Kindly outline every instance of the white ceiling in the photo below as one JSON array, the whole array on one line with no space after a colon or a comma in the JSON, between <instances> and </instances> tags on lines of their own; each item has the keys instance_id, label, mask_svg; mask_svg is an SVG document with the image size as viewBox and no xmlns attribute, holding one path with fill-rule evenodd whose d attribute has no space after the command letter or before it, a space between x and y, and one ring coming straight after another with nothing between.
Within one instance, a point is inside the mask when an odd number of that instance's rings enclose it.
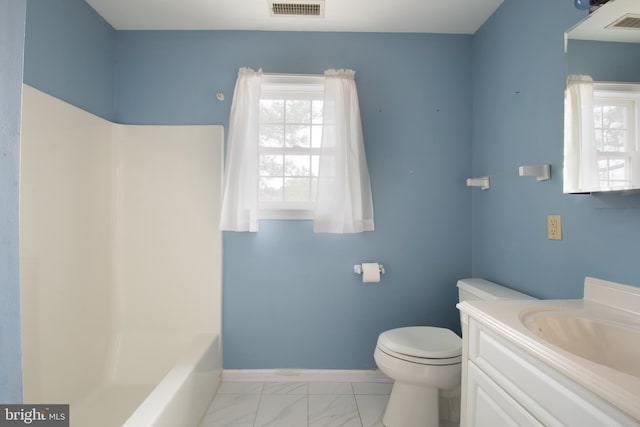
<instances>
[{"instance_id":1,"label":"white ceiling","mask_svg":"<svg viewBox=\"0 0 640 427\"><path fill-rule=\"evenodd\" d=\"M189 29L292 31L394 32L474 34L504 0L325 0L325 14L324 18L312 17L271 17L267 0L86 0L97 12L117 30L144 29L164 29L168 30Z\"/></svg>"},{"instance_id":2,"label":"white ceiling","mask_svg":"<svg viewBox=\"0 0 640 427\"><path fill-rule=\"evenodd\" d=\"M611 24L627 14L631 14L640 16L640 0L615 0L607 3L598 9L568 32L569 38L576 39L606 41L640 43L640 29L624 29L606 28Z\"/></svg>"}]
</instances>

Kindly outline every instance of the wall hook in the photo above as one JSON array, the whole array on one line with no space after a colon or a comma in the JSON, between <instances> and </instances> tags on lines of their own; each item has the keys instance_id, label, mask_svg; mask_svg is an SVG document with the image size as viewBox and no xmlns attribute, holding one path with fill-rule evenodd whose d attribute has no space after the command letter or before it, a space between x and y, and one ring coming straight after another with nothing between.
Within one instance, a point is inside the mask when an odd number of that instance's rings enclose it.
<instances>
[{"instance_id":1,"label":"wall hook","mask_svg":"<svg viewBox=\"0 0 640 427\"><path fill-rule=\"evenodd\" d=\"M472 187L480 187L482 191L483 190L486 190L490 188L490 180L488 176L472 178L467 179L466 184L467 186Z\"/></svg>"},{"instance_id":2,"label":"wall hook","mask_svg":"<svg viewBox=\"0 0 640 427\"><path fill-rule=\"evenodd\" d=\"M363 270L362 265L354 265L354 273L359 275L363 274ZM381 264L379 264L379 268L380 274L385 274L385 270L383 265Z\"/></svg>"},{"instance_id":3,"label":"wall hook","mask_svg":"<svg viewBox=\"0 0 640 427\"><path fill-rule=\"evenodd\" d=\"M551 176L551 169L549 164L544 165L526 166L519 166L519 176L532 176L536 177L537 181L549 180Z\"/></svg>"}]
</instances>

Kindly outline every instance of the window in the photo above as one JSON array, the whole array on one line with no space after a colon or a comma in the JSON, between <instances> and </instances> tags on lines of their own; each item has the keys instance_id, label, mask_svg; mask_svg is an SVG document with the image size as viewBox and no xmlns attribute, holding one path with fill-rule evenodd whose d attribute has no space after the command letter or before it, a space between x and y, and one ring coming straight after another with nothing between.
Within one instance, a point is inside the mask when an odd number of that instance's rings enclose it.
<instances>
[{"instance_id":1,"label":"window","mask_svg":"<svg viewBox=\"0 0 640 427\"><path fill-rule=\"evenodd\" d=\"M328 69L322 76L266 75L243 66L239 71L231 109L225 166L225 176L220 221L220 230L257 233L260 219L313 219L313 230L317 233L356 233L374 230L372 195L364 147L364 143L354 71L347 69Z\"/></svg>"},{"instance_id":2,"label":"window","mask_svg":"<svg viewBox=\"0 0 640 427\"><path fill-rule=\"evenodd\" d=\"M308 76L287 76L271 75L263 78L259 109L258 176L259 184L258 189L260 217L268 219L311 219L316 197L322 132L324 81L324 77Z\"/></svg>"},{"instance_id":3,"label":"window","mask_svg":"<svg viewBox=\"0 0 640 427\"><path fill-rule=\"evenodd\" d=\"M618 85L596 84L594 88L594 114L595 144L599 178L601 187L613 189L621 189L630 187L633 182L637 182L640 177L640 166L638 134L638 129L640 121L640 88L634 90L633 85Z\"/></svg>"}]
</instances>

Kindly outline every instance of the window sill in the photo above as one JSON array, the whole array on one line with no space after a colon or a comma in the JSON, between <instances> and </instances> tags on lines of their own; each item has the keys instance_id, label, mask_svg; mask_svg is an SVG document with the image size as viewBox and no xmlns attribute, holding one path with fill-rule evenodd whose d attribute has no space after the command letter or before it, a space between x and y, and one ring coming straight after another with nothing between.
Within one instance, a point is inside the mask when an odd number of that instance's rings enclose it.
<instances>
[{"instance_id":1,"label":"window sill","mask_svg":"<svg viewBox=\"0 0 640 427\"><path fill-rule=\"evenodd\" d=\"M260 220L313 220L314 216L312 210L306 209L261 209L259 212L259 216Z\"/></svg>"}]
</instances>

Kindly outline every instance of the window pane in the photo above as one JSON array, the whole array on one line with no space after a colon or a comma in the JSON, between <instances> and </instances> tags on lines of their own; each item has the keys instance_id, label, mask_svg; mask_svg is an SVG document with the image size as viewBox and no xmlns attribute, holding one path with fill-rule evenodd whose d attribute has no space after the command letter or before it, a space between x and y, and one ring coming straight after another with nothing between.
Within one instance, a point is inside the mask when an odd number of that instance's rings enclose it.
<instances>
[{"instance_id":1,"label":"window pane","mask_svg":"<svg viewBox=\"0 0 640 427\"><path fill-rule=\"evenodd\" d=\"M286 100L286 123L310 123L311 119L311 100Z\"/></svg>"},{"instance_id":2,"label":"window pane","mask_svg":"<svg viewBox=\"0 0 640 427\"><path fill-rule=\"evenodd\" d=\"M595 132L595 145L597 150L602 151L603 151L603 131L598 129L596 129Z\"/></svg>"},{"instance_id":3,"label":"window pane","mask_svg":"<svg viewBox=\"0 0 640 427\"><path fill-rule=\"evenodd\" d=\"M284 119L284 100L275 100L261 99L260 104L259 121L262 123L282 123Z\"/></svg>"},{"instance_id":4,"label":"window pane","mask_svg":"<svg viewBox=\"0 0 640 427\"><path fill-rule=\"evenodd\" d=\"M318 179L316 178L312 178L311 181L311 200L316 200L317 196Z\"/></svg>"},{"instance_id":5,"label":"window pane","mask_svg":"<svg viewBox=\"0 0 640 427\"><path fill-rule=\"evenodd\" d=\"M301 125L286 125L285 130L285 143L286 147L301 147L306 148L310 146L310 131L309 126Z\"/></svg>"},{"instance_id":6,"label":"window pane","mask_svg":"<svg viewBox=\"0 0 640 427\"><path fill-rule=\"evenodd\" d=\"M310 156L304 155L285 155L285 176L298 176L296 177L309 176L310 174Z\"/></svg>"},{"instance_id":7,"label":"window pane","mask_svg":"<svg viewBox=\"0 0 640 427\"><path fill-rule=\"evenodd\" d=\"M603 127L614 129L622 129L626 128L626 109L627 108L613 105L603 106Z\"/></svg>"},{"instance_id":8,"label":"window pane","mask_svg":"<svg viewBox=\"0 0 640 427\"><path fill-rule=\"evenodd\" d=\"M607 130L603 132L603 144L602 151L609 152L624 152L626 147L626 131L621 131Z\"/></svg>"},{"instance_id":9,"label":"window pane","mask_svg":"<svg viewBox=\"0 0 640 427\"><path fill-rule=\"evenodd\" d=\"M596 128L602 128L602 106L595 106L594 109L594 123Z\"/></svg>"},{"instance_id":10,"label":"window pane","mask_svg":"<svg viewBox=\"0 0 640 427\"><path fill-rule=\"evenodd\" d=\"M297 202L304 203L305 208L314 198L317 191L319 166L318 150L321 146L324 100L310 97L305 89L298 94L294 89L289 93L287 86L282 86L283 96L274 91L262 93L266 97L260 100L259 121L259 199L263 208L274 209L297 209ZM322 95L318 91L317 98Z\"/></svg>"},{"instance_id":11,"label":"window pane","mask_svg":"<svg viewBox=\"0 0 640 427\"><path fill-rule=\"evenodd\" d=\"M319 148L321 147L322 127L321 125L313 125L312 127L311 142L311 146L315 148Z\"/></svg>"},{"instance_id":12,"label":"window pane","mask_svg":"<svg viewBox=\"0 0 640 427\"><path fill-rule=\"evenodd\" d=\"M259 193L259 199L262 201L282 201L283 197L283 182L282 178L260 178L259 183L260 190Z\"/></svg>"},{"instance_id":13,"label":"window pane","mask_svg":"<svg viewBox=\"0 0 640 427\"><path fill-rule=\"evenodd\" d=\"M601 183L606 184L608 180L608 161L605 159L601 160L598 160L598 165L599 179Z\"/></svg>"},{"instance_id":14,"label":"window pane","mask_svg":"<svg viewBox=\"0 0 640 427\"><path fill-rule=\"evenodd\" d=\"M310 180L306 178L285 178L285 182L284 201L299 201L301 202L308 201L310 196Z\"/></svg>"},{"instance_id":15,"label":"window pane","mask_svg":"<svg viewBox=\"0 0 640 427\"><path fill-rule=\"evenodd\" d=\"M630 109L627 104L621 105L617 100L600 100L601 104L594 108L594 119L596 138L596 148L602 152L624 152L630 149L629 132L629 113Z\"/></svg>"},{"instance_id":16,"label":"window pane","mask_svg":"<svg viewBox=\"0 0 640 427\"><path fill-rule=\"evenodd\" d=\"M282 147L284 140L284 125L275 125L271 124L267 125L262 124L264 125L260 125L259 146L262 147Z\"/></svg>"},{"instance_id":17,"label":"window pane","mask_svg":"<svg viewBox=\"0 0 640 427\"><path fill-rule=\"evenodd\" d=\"M617 181L624 181L626 178L626 162L623 160L611 160L609 163L609 173L610 179Z\"/></svg>"},{"instance_id":18,"label":"window pane","mask_svg":"<svg viewBox=\"0 0 640 427\"><path fill-rule=\"evenodd\" d=\"M283 176L283 156L279 155L260 155L259 174L261 176Z\"/></svg>"},{"instance_id":19,"label":"window pane","mask_svg":"<svg viewBox=\"0 0 640 427\"><path fill-rule=\"evenodd\" d=\"M323 101L318 100L314 100L313 102L312 100L312 123L315 124L322 124L323 114Z\"/></svg>"},{"instance_id":20,"label":"window pane","mask_svg":"<svg viewBox=\"0 0 640 427\"><path fill-rule=\"evenodd\" d=\"M620 187L628 185L628 161L623 159L602 159L598 161L599 175L601 183L611 188L616 187Z\"/></svg>"}]
</instances>

